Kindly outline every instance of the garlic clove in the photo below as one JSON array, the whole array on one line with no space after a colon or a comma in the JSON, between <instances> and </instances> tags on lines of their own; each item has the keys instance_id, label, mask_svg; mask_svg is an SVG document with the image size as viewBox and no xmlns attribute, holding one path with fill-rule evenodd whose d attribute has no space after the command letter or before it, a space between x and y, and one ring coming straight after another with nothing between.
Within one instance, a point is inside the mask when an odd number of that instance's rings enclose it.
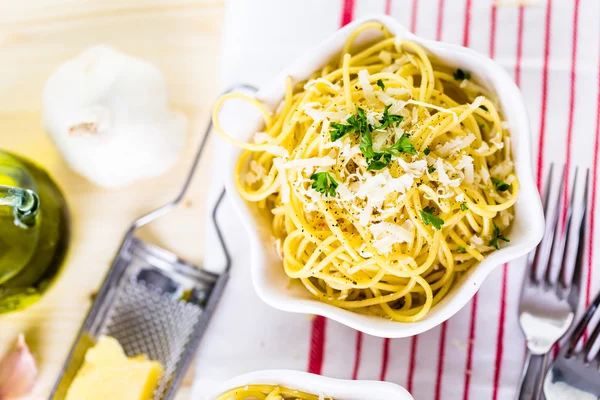
<instances>
[{"instance_id":1,"label":"garlic clove","mask_svg":"<svg viewBox=\"0 0 600 400\"><path fill-rule=\"evenodd\" d=\"M38 373L36 362L25 342L24 334L20 334L18 338L16 347L12 350L8 352L0 362L0 400L11 400L20 398L30 393L35 383Z\"/></svg>"}]
</instances>

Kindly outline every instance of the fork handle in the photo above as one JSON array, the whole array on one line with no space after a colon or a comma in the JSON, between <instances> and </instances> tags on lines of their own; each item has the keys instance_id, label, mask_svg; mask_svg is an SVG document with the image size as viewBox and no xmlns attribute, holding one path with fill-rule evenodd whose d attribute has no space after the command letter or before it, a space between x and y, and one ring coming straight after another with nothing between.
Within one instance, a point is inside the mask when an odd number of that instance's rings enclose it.
<instances>
[{"instance_id":1,"label":"fork handle","mask_svg":"<svg viewBox=\"0 0 600 400\"><path fill-rule=\"evenodd\" d=\"M548 354L540 355L535 355L528 350L523 371L517 391L516 400L536 400L541 399L544 373L547 364Z\"/></svg>"}]
</instances>

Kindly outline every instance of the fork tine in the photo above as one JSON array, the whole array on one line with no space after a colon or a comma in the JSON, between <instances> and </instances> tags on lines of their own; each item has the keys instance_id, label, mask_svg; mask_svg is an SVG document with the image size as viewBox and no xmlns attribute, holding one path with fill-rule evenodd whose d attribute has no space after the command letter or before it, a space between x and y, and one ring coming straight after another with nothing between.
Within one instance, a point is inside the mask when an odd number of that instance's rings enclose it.
<instances>
[{"instance_id":1,"label":"fork tine","mask_svg":"<svg viewBox=\"0 0 600 400\"><path fill-rule=\"evenodd\" d=\"M552 177L554 173L554 163L550 163L549 169L547 175L545 188L542 200L543 209L544 215L547 215L549 204L549 196L551 192L552 184ZM530 276L535 256L541 246L541 242L536 248L535 251L530 252L527 256L526 261L526 276Z\"/></svg>"},{"instance_id":2,"label":"fork tine","mask_svg":"<svg viewBox=\"0 0 600 400\"><path fill-rule=\"evenodd\" d=\"M575 328L569 338L569 346L566 353L566 356L569 357L574 353L577 344L583 335L589 323L589 322L600 305L600 293L598 293L577 324Z\"/></svg>"},{"instance_id":3,"label":"fork tine","mask_svg":"<svg viewBox=\"0 0 600 400\"><path fill-rule=\"evenodd\" d=\"M577 195L577 186L578 168L575 169L572 189L570 193L570 200L566 212L566 216L562 230L562 234L558 234L558 243L554 242L553 244L552 253L557 252L556 256L559 261L559 271L558 276L566 276L565 271L569 264L567 247L570 239L573 235L571 229L573 220L573 216L575 204L575 199ZM546 276L546 282L550 285L555 281L551 275L552 273L552 268L548 268ZM563 194L561 190L559 194L559 202L562 198ZM554 253L551 257L551 263L554 259ZM569 195L568 191L565 195Z\"/></svg>"},{"instance_id":4,"label":"fork tine","mask_svg":"<svg viewBox=\"0 0 600 400\"><path fill-rule=\"evenodd\" d=\"M592 359L591 358L592 354L591 353L597 340L600 335L600 323L598 323L595 327L591 334L588 338L584 346L583 351L586 360Z\"/></svg>"},{"instance_id":5,"label":"fork tine","mask_svg":"<svg viewBox=\"0 0 600 400\"><path fill-rule=\"evenodd\" d=\"M543 205L544 215L548 215L550 193L552 192L552 178L554 174L554 163L551 163L547 174L546 181L546 185L542 201ZM544 235L541 242L535 249L535 250L529 253L526 260L526 269L525 276L531 280L535 281L534 263L536 256L539 251L546 236Z\"/></svg>"},{"instance_id":6,"label":"fork tine","mask_svg":"<svg viewBox=\"0 0 600 400\"><path fill-rule=\"evenodd\" d=\"M577 308L582 280L584 275L583 271L584 267L584 255L586 228L586 223L588 211L589 186L590 182L589 177L590 171L588 168L586 171L584 191L581 201L581 214L577 220L577 230L577 238L578 244L575 262L571 277L567 276L568 270L569 269L563 266L561 279L564 287L566 290L570 290L569 295L569 301L576 310Z\"/></svg>"},{"instance_id":7,"label":"fork tine","mask_svg":"<svg viewBox=\"0 0 600 400\"><path fill-rule=\"evenodd\" d=\"M552 184L552 178L554 171L554 164L552 163L551 162L550 167L548 173L546 189L545 190L543 201L544 213L544 215L546 215L548 210L549 204L549 197L551 192Z\"/></svg>"},{"instance_id":8,"label":"fork tine","mask_svg":"<svg viewBox=\"0 0 600 400\"><path fill-rule=\"evenodd\" d=\"M528 267L529 280L536 284L539 283L539 278L543 276L551 259L553 245L554 239L558 224L558 218L560 206L560 193L562 193L564 186L565 169L563 165L559 189L559 194L553 217L551 221L547 222L545 232L542 240L535 250L535 254ZM545 195L545 202L544 211L545 215L548 215L550 210L550 200L552 175L549 175L548 180L548 184ZM552 173L552 168L549 172Z\"/></svg>"}]
</instances>

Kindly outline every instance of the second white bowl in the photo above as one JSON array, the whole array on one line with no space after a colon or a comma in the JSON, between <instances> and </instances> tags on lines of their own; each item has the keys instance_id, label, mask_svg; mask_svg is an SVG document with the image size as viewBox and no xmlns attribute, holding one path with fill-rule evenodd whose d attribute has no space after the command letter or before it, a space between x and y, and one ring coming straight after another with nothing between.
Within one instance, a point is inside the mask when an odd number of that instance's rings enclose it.
<instances>
[{"instance_id":1,"label":"second white bowl","mask_svg":"<svg viewBox=\"0 0 600 400\"><path fill-rule=\"evenodd\" d=\"M356 381L335 379L299 371L287 370L264 370L250 373L233 378L220 385L206 397L199 400L214 400L222 393L235 388L253 384L261 384L278 385L316 395L321 395L339 400L414 400L409 392L403 388L393 383L377 381Z\"/></svg>"}]
</instances>

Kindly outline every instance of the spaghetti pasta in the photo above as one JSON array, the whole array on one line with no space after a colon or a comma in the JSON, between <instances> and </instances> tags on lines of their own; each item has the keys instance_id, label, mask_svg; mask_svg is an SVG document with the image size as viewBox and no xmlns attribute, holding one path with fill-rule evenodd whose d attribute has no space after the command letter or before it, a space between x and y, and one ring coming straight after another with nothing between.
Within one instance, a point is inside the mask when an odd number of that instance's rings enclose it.
<instances>
[{"instance_id":1,"label":"spaghetti pasta","mask_svg":"<svg viewBox=\"0 0 600 400\"><path fill-rule=\"evenodd\" d=\"M468 71L454 70L437 62L417 43L396 38L381 23L371 22L361 26L351 34L340 55L303 83L287 79L285 97L274 113L255 98L239 93L226 94L219 99L213 111L215 129L225 138L244 149L235 169L235 183L241 196L272 215L272 229L286 274L293 280L299 280L313 296L324 302L359 313L378 316L404 322L419 321L443 298L462 275L509 239L504 236L514 217L513 207L520 189L512 160L510 135L492 95L472 78ZM224 102L234 98L249 102L260 111L264 119L264 132L257 133L251 142L243 142L226 135L220 122L219 112ZM354 42L365 30L379 30L383 37L362 48Z\"/></svg>"},{"instance_id":2,"label":"spaghetti pasta","mask_svg":"<svg viewBox=\"0 0 600 400\"><path fill-rule=\"evenodd\" d=\"M248 385L230 390L220 395L216 400L335 400L330 397L314 395L301 391L280 386L261 384L255 384L253 385Z\"/></svg>"}]
</instances>

